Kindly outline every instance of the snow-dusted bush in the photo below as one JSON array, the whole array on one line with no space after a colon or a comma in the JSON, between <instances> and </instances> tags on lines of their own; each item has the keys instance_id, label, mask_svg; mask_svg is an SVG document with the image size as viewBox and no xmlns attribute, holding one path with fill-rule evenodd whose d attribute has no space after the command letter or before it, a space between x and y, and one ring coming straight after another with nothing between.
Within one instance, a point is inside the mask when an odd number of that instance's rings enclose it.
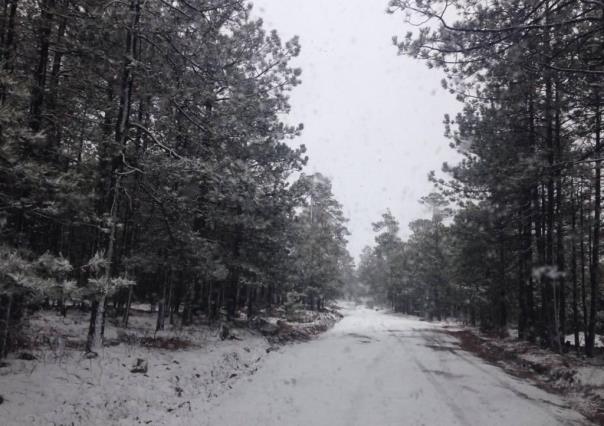
<instances>
[{"instance_id":1,"label":"snow-dusted bush","mask_svg":"<svg viewBox=\"0 0 604 426\"><path fill-rule=\"evenodd\" d=\"M56 256L46 253L37 258L32 258L31 254L0 244L0 357L5 356L13 344L14 339L20 327L25 308L44 299L59 300L63 307L66 299L75 288L75 283L67 278L72 267L68 260L60 256Z\"/></svg>"}]
</instances>

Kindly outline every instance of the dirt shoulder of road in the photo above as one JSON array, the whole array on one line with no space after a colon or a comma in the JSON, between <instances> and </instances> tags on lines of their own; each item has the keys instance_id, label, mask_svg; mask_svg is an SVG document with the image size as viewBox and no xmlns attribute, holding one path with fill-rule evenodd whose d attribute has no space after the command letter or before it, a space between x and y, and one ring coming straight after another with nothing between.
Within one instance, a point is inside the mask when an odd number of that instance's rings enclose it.
<instances>
[{"instance_id":1,"label":"dirt shoulder of road","mask_svg":"<svg viewBox=\"0 0 604 426\"><path fill-rule=\"evenodd\" d=\"M517 377L528 380L545 390L559 395L564 399L574 408L596 424L604 425L604 360L601 356L592 359L588 359L574 352L559 354L543 349L532 343L510 338L499 338L485 335L473 328L445 327L444 332L458 338L461 349L471 353Z\"/></svg>"}]
</instances>

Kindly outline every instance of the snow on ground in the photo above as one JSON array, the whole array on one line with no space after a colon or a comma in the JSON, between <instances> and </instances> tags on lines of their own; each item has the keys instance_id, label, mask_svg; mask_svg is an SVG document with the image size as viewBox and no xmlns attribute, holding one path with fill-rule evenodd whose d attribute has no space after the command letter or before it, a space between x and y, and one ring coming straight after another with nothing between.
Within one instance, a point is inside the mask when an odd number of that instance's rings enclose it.
<instances>
[{"instance_id":1,"label":"snow on ground","mask_svg":"<svg viewBox=\"0 0 604 426\"><path fill-rule=\"evenodd\" d=\"M238 383L229 391L207 404L194 404L193 410L177 424L238 426L307 425L325 426L382 425L523 425L588 424L586 419L566 406L563 400L505 372L459 349L456 339L442 332L440 326L405 317L388 314L384 312L348 306L342 321L318 339L306 344L286 347L268 356L263 367L256 375Z\"/></svg>"},{"instance_id":2,"label":"snow on ground","mask_svg":"<svg viewBox=\"0 0 604 426\"><path fill-rule=\"evenodd\" d=\"M604 346L604 336L600 335L596 335L596 337L594 343L594 347L599 348L603 348ZM585 345L585 336L583 332L579 332L579 345L582 347L586 346ZM569 342L574 345L575 340L574 339L574 334L570 334L565 336L565 341Z\"/></svg>"},{"instance_id":3,"label":"snow on ground","mask_svg":"<svg viewBox=\"0 0 604 426\"><path fill-rule=\"evenodd\" d=\"M265 338L237 329L239 340L220 341L217 330L196 326L162 332L168 347L188 342L191 346L180 350L141 346L141 339L152 336L153 315L138 315L131 318L132 326L120 344L117 340L120 329L107 326L108 341L116 345L105 347L98 359L86 359L80 349L70 350L69 346L81 346L87 322L74 311L65 319L38 314L31 323L32 332L37 339L36 362L9 358L8 366L0 368L0 394L5 400L0 406L0 422L1 426L26 425L97 425L176 424L183 413L188 412L192 404L204 404L226 390L241 377L253 374L260 366L268 345ZM129 372L138 357L148 361L148 374ZM65 336L63 344L57 343L58 338L51 338L44 347L45 336Z\"/></svg>"},{"instance_id":4,"label":"snow on ground","mask_svg":"<svg viewBox=\"0 0 604 426\"><path fill-rule=\"evenodd\" d=\"M130 425L134 424L250 426L295 425L313 426L396 425L522 425L589 424L582 416L567 407L564 401L459 349L457 339L443 332L443 325L346 304L344 319L318 338L307 343L283 346L266 354L266 339L238 330L240 340L218 342L217 332L203 327L194 327L180 331L181 337L190 339L194 346L179 350L149 348L120 339L116 329L108 329L109 338L120 344L107 347L98 359L86 360L79 350L63 350L59 344L48 350L36 352L39 361L10 360L8 367L0 368L0 393L6 400L0 407L0 425L80 424L87 425ZM85 331L74 320L50 321L41 316L32 322L42 335L52 326L75 339ZM133 323L134 333L141 339L150 328L152 317L137 316ZM131 364L139 357L149 360L147 375L130 373ZM180 332L176 329L165 333L166 339Z\"/></svg>"},{"instance_id":5,"label":"snow on ground","mask_svg":"<svg viewBox=\"0 0 604 426\"><path fill-rule=\"evenodd\" d=\"M542 348L533 343L510 336L502 339L482 334L478 329L467 327L447 327L447 331L461 339L463 348L474 353L479 353L481 357L486 359L514 375L519 377L528 378L541 387L564 396L565 400L575 408L600 424L604 424L604 359L601 353L593 358L586 358L582 351L577 352L573 346L566 353L560 354L548 349ZM599 335L596 343L601 339ZM573 342L575 337L571 335ZM601 348L600 344L595 346Z\"/></svg>"}]
</instances>

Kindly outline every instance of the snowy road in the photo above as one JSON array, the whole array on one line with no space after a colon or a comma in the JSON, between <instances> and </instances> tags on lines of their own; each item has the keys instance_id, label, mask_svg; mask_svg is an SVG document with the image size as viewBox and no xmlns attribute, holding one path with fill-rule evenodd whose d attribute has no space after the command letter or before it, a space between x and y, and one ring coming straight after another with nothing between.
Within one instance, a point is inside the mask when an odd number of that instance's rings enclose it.
<instances>
[{"instance_id":1,"label":"snowy road","mask_svg":"<svg viewBox=\"0 0 604 426\"><path fill-rule=\"evenodd\" d=\"M438 332L438 327L427 323L361 308L344 310L346 317L331 330L313 342L288 346L268 356L262 368L254 375L235 384L234 388L207 406L194 409L189 424L232 426L314 425L337 426L367 425L371 426L404 425L570 425L587 424L582 416L566 408L560 399L504 372L459 349L452 337Z\"/></svg>"}]
</instances>

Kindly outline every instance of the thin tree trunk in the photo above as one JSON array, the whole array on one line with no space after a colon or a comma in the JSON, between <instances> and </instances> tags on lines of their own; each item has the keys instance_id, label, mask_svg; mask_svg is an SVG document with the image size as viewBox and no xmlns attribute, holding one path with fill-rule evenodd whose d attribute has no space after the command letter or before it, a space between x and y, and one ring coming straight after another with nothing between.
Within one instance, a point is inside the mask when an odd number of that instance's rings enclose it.
<instances>
[{"instance_id":1,"label":"thin tree trunk","mask_svg":"<svg viewBox=\"0 0 604 426\"><path fill-rule=\"evenodd\" d=\"M4 70L12 70L12 50L14 46L15 32L15 26L18 4L18 0L5 0L5 17L6 23L3 29L2 46L2 61L4 61Z\"/></svg>"},{"instance_id":2,"label":"thin tree trunk","mask_svg":"<svg viewBox=\"0 0 604 426\"><path fill-rule=\"evenodd\" d=\"M111 286L112 264L115 246L115 239L117 227L117 213L119 200L120 182L120 175L117 176L114 191L114 197L110 216L111 220L110 233L107 250L105 258L105 269L103 279L103 287L99 296L99 300L94 303L92 311L86 350L88 352L95 352L101 348L103 344L103 340L106 302L107 300L107 294Z\"/></svg>"},{"instance_id":3,"label":"thin tree trunk","mask_svg":"<svg viewBox=\"0 0 604 426\"><path fill-rule=\"evenodd\" d=\"M587 309L586 292L586 273L587 265L586 267L585 243L584 239L586 230L585 224L583 192L581 187L580 214L580 248L581 270L581 295L583 331L583 336L585 340L587 332L588 313ZM591 247L591 232L589 232L589 243L588 247Z\"/></svg>"},{"instance_id":4,"label":"thin tree trunk","mask_svg":"<svg viewBox=\"0 0 604 426\"><path fill-rule=\"evenodd\" d=\"M174 325L174 313L178 310L178 306L173 307L174 303L173 291L174 285L174 281L171 267L168 272L169 276L168 277L168 293L167 306L170 311L169 321L170 325Z\"/></svg>"},{"instance_id":5,"label":"thin tree trunk","mask_svg":"<svg viewBox=\"0 0 604 426\"><path fill-rule=\"evenodd\" d=\"M0 347L0 358L4 358L8 353L8 345L10 334L10 320L12 312L13 298L14 298L13 294L7 294L7 300L5 317L3 331L2 339Z\"/></svg>"},{"instance_id":6,"label":"thin tree trunk","mask_svg":"<svg viewBox=\"0 0 604 426\"><path fill-rule=\"evenodd\" d=\"M159 302L158 307L156 325L156 331L164 330L165 318L166 303L167 295L167 287L168 275L166 269L164 269L164 277L162 281L162 296Z\"/></svg>"},{"instance_id":7,"label":"thin tree trunk","mask_svg":"<svg viewBox=\"0 0 604 426\"><path fill-rule=\"evenodd\" d=\"M60 151L59 147L61 139L62 117L57 117L57 103L59 87L59 78L63 54L60 46L66 30L66 18L63 18L58 26L55 47L55 52L53 58L49 86L49 91L46 110L52 122L52 130L48 135L48 146L57 161L60 157L59 153ZM68 162L65 162L65 167L67 167Z\"/></svg>"},{"instance_id":8,"label":"thin tree trunk","mask_svg":"<svg viewBox=\"0 0 604 426\"><path fill-rule=\"evenodd\" d=\"M253 313L253 303L255 288L252 288L252 286L248 284L246 287L247 287L247 317L248 321L252 319Z\"/></svg>"},{"instance_id":9,"label":"thin tree trunk","mask_svg":"<svg viewBox=\"0 0 604 426\"><path fill-rule=\"evenodd\" d=\"M39 40L40 45L39 48L38 61L31 94L30 115L30 127L35 132L40 131L42 126L42 109L44 101L49 51L55 0L43 0L40 5L41 13L40 19Z\"/></svg>"},{"instance_id":10,"label":"thin tree trunk","mask_svg":"<svg viewBox=\"0 0 604 426\"><path fill-rule=\"evenodd\" d=\"M578 305L578 283L577 264L576 235L577 231L576 222L576 211L575 192L573 183L571 180L571 202L572 206L571 225L571 231L572 235L571 244L571 269L572 291L572 304L573 326L574 342L575 348L578 352L580 345L579 334Z\"/></svg>"},{"instance_id":11,"label":"thin tree trunk","mask_svg":"<svg viewBox=\"0 0 604 426\"><path fill-rule=\"evenodd\" d=\"M594 192L595 190L594 201L593 233L591 266L590 283L590 313L586 340L585 351L588 356L593 356L594 352L596 319L597 313L597 307L599 296L599 286L600 274L599 261L600 253L599 249L600 239L601 196L601 174L600 145L600 131L601 122L599 101L600 103L600 97L596 95L596 118L595 153L597 159L595 163Z\"/></svg>"},{"instance_id":12,"label":"thin tree trunk","mask_svg":"<svg viewBox=\"0 0 604 426\"><path fill-rule=\"evenodd\" d=\"M215 305L214 296L214 284L213 280L209 280L209 286L207 298L207 304L208 308L207 313L208 323L210 324L214 318L214 309Z\"/></svg>"},{"instance_id":13,"label":"thin tree trunk","mask_svg":"<svg viewBox=\"0 0 604 426\"><path fill-rule=\"evenodd\" d=\"M556 186L556 261L559 277L557 281L558 287L557 326L556 331L559 348L564 344L564 338L566 331L566 282L564 273L565 269L564 226L562 178L561 169L558 167L555 172ZM555 85L555 116L554 120L555 124L556 161L561 161L563 152L561 130L560 92L556 83ZM556 289L554 287L554 294Z\"/></svg>"},{"instance_id":14,"label":"thin tree trunk","mask_svg":"<svg viewBox=\"0 0 604 426\"><path fill-rule=\"evenodd\" d=\"M128 285L128 295L123 317L122 324L125 329L126 327L127 329L129 320L131 304L132 303L133 287L131 284L129 287Z\"/></svg>"}]
</instances>

